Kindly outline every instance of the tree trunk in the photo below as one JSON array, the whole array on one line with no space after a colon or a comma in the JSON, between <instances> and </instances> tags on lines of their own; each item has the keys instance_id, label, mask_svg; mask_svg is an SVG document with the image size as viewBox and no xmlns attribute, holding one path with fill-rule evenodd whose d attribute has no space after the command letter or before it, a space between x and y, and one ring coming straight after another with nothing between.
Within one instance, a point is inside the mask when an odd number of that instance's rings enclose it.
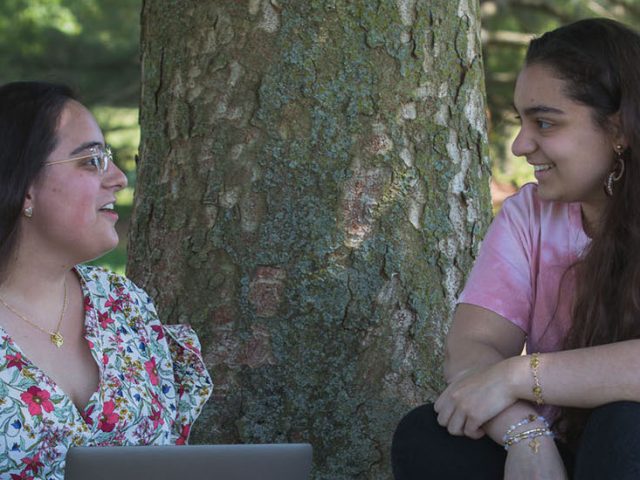
<instances>
[{"instance_id":1,"label":"tree trunk","mask_svg":"<svg viewBox=\"0 0 640 480\"><path fill-rule=\"evenodd\" d=\"M142 15L142 54L141 157L129 247L129 275L153 296L165 323L190 322L198 332L216 389L194 431L193 443L310 442L314 448L314 479L390 479L389 448L394 426L409 408L432 398L440 391L443 342L455 301L490 217L489 171L477 0L276 0L145 0Z\"/></svg>"}]
</instances>

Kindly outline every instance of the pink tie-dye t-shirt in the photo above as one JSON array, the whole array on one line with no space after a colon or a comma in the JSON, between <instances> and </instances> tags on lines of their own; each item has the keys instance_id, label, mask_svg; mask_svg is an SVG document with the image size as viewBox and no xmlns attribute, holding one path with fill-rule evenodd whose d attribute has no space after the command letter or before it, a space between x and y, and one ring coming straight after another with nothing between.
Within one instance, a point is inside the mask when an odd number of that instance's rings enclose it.
<instances>
[{"instance_id":1,"label":"pink tie-dye t-shirt","mask_svg":"<svg viewBox=\"0 0 640 480\"><path fill-rule=\"evenodd\" d=\"M582 227L581 208L578 203L566 203L541 200L537 194L537 184L527 184L505 201L501 210L492 223L483 242L477 259L458 302L476 305L495 312L513 323L527 334L527 352L547 352L560 350L570 324L570 314L574 291L575 280L572 269L565 275L566 270L579 259L589 244L589 240Z\"/></svg>"}]
</instances>

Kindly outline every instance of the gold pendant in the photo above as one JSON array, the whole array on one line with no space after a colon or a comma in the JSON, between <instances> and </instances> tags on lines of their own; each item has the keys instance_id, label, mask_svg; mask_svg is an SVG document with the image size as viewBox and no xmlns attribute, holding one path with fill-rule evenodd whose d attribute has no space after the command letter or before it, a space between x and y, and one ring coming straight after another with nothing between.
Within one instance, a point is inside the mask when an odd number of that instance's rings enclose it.
<instances>
[{"instance_id":1,"label":"gold pendant","mask_svg":"<svg viewBox=\"0 0 640 480\"><path fill-rule=\"evenodd\" d=\"M59 332L56 332L52 334L51 333L50 338L51 342L58 348L61 348L64 342L64 338L63 337Z\"/></svg>"}]
</instances>

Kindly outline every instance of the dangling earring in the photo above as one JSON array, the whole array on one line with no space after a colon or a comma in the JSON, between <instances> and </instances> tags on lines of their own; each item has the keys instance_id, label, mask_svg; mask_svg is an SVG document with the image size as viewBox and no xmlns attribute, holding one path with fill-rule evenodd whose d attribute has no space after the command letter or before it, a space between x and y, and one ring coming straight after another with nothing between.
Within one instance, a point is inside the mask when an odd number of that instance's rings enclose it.
<instances>
[{"instance_id":1,"label":"dangling earring","mask_svg":"<svg viewBox=\"0 0 640 480\"><path fill-rule=\"evenodd\" d=\"M23 210L24 217L31 218L33 215L33 207L28 207Z\"/></svg>"},{"instance_id":2,"label":"dangling earring","mask_svg":"<svg viewBox=\"0 0 640 480\"><path fill-rule=\"evenodd\" d=\"M624 173L625 169L625 165L623 157L624 147L621 145L616 145L615 149L616 155L616 168L608 174L607 180L605 184L605 191L610 198L613 194L613 189L614 183L619 181L622 177Z\"/></svg>"}]
</instances>

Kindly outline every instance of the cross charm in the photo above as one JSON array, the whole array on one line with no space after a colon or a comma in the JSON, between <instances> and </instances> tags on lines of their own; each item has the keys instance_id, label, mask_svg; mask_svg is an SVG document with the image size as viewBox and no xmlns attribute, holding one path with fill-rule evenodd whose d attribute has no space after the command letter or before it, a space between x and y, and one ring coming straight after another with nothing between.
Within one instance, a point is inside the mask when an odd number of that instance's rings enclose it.
<instances>
[{"instance_id":1,"label":"cross charm","mask_svg":"<svg viewBox=\"0 0 640 480\"><path fill-rule=\"evenodd\" d=\"M534 454L537 454L540 446L540 442L539 442L538 438L533 438L529 443L529 445L532 450Z\"/></svg>"}]
</instances>

